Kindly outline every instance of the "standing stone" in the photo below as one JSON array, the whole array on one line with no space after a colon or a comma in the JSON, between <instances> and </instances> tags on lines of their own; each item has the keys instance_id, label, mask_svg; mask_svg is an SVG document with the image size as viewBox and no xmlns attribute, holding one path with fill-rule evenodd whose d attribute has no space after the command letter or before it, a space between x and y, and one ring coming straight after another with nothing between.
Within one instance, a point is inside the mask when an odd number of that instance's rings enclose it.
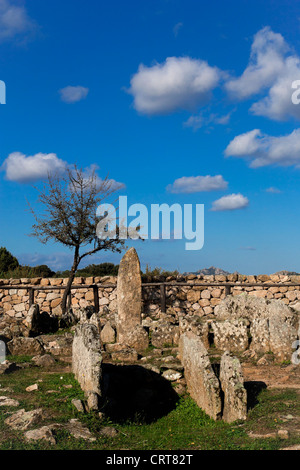
<instances>
[{"instance_id":1,"label":"standing stone","mask_svg":"<svg viewBox=\"0 0 300 470\"><path fill-rule=\"evenodd\" d=\"M94 393L96 400L101 396L102 358L100 350L100 339L98 330L96 326L92 324L80 324L76 329L72 349L72 369L74 374L82 389L91 400L90 395Z\"/></svg>"},{"instance_id":2,"label":"standing stone","mask_svg":"<svg viewBox=\"0 0 300 470\"><path fill-rule=\"evenodd\" d=\"M192 398L196 401L197 405L201 408L211 417L216 420L220 418L222 409L221 394L219 382L213 371L208 355L207 351L199 337L190 331L181 336L180 341L180 356L182 364L184 368L184 373L187 384L188 390Z\"/></svg>"},{"instance_id":3,"label":"standing stone","mask_svg":"<svg viewBox=\"0 0 300 470\"><path fill-rule=\"evenodd\" d=\"M37 332L38 334L38 318L40 313L39 306L38 304L33 304L30 308L26 317L23 322L26 327L28 328L29 332L29 334Z\"/></svg>"},{"instance_id":4,"label":"standing stone","mask_svg":"<svg viewBox=\"0 0 300 470\"><path fill-rule=\"evenodd\" d=\"M118 311L117 328L117 339L118 343L123 344L141 351L147 348L149 341L147 331L141 326L142 320L141 316L142 300L141 272L139 259L135 248L130 248L125 254L120 263L118 275L117 294Z\"/></svg>"},{"instance_id":5,"label":"standing stone","mask_svg":"<svg viewBox=\"0 0 300 470\"><path fill-rule=\"evenodd\" d=\"M247 416L247 393L244 387L244 382L241 365L238 359L230 355L230 354L227 350L221 358L220 371L220 381L224 397L223 420L229 423L239 420L246 420Z\"/></svg>"}]
</instances>

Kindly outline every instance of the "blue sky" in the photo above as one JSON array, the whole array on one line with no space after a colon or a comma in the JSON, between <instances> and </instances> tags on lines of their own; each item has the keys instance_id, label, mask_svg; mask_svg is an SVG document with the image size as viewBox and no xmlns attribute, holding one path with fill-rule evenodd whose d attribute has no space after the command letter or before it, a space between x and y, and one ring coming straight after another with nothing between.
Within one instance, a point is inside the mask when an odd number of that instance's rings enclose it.
<instances>
[{"instance_id":1,"label":"blue sky","mask_svg":"<svg viewBox=\"0 0 300 470\"><path fill-rule=\"evenodd\" d=\"M127 195L129 204L142 203L149 207L154 203L205 204L205 244L201 251L185 251L184 240L129 242L138 249L143 269L147 265L192 272L212 265L247 274L271 273L283 269L300 271L299 220L300 106L292 103L292 82L300 79L300 4L294 1L255 1L145 0L141 1L59 0L0 0L0 79L6 83L6 104L0 106L0 245L5 246L23 263L32 265L45 263L56 270L70 267L71 253L59 245L51 244L45 246L29 236L33 222L26 199L34 205L38 195L31 185L39 185L49 169L64 170L65 166L75 163L84 168L99 167L98 174L103 178L108 172L110 178L125 185L119 195ZM120 255L101 253L86 262L120 261Z\"/></svg>"}]
</instances>

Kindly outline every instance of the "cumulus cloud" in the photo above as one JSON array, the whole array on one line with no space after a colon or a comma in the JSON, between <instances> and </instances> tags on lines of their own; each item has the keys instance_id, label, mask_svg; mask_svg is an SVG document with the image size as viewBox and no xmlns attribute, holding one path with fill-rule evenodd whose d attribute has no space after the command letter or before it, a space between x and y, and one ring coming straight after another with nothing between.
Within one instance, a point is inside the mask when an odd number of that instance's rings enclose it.
<instances>
[{"instance_id":1,"label":"cumulus cloud","mask_svg":"<svg viewBox=\"0 0 300 470\"><path fill-rule=\"evenodd\" d=\"M300 59L298 55L292 53L291 49L281 34L273 32L269 27L265 27L256 34L251 49L250 59L248 65L240 77L229 79L225 85L225 88L231 97L241 100L250 98L263 92L268 94L254 103L253 103L249 110L255 115L263 116L275 120L285 120L292 117L300 120L300 107L292 103L292 95L293 93L292 84L300 75Z\"/></svg>"},{"instance_id":2,"label":"cumulus cloud","mask_svg":"<svg viewBox=\"0 0 300 470\"><path fill-rule=\"evenodd\" d=\"M0 0L0 42L2 42L16 38L20 39L22 38L23 40L36 30L37 25L29 16L27 12L25 7L21 5L16 5L10 0Z\"/></svg>"},{"instance_id":3,"label":"cumulus cloud","mask_svg":"<svg viewBox=\"0 0 300 470\"><path fill-rule=\"evenodd\" d=\"M164 63L160 64L158 63L150 67L140 65L138 71L131 79L131 85L128 91L134 98L134 108L141 113L149 115L162 114L167 114L179 110L192 110L208 102L211 96L211 92L219 83L222 73L218 68L209 66L207 62L186 57L168 57Z\"/></svg>"},{"instance_id":4,"label":"cumulus cloud","mask_svg":"<svg viewBox=\"0 0 300 470\"><path fill-rule=\"evenodd\" d=\"M284 70L285 64L284 57L289 48L281 34L275 33L268 27L265 27L256 34L251 49L250 60L248 65L243 73L240 77L228 80L225 86L226 90L234 97L240 99L244 99L258 93L272 84L278 75Z\"/></svg>"},{"instance_id":5,"label":"cumulus cloud","mask_svg":"<svg viewBox=\"0 0 300 470\"><path fill-rule=\"evenodd\" d=\"M262 133L258 128L235 137L229 144L225 151L225 155L240 158L245 158L250 160L250 166L253 168L263 167L268 165L289 166L294 165L298 167L300 166L300 129L295 129L292 133L285 136L274 137Z\"/></svg>"},{"instance_id":6,"label":"cumulus cloud","mask_svg":"<svg viewBox=\"0 0 300 470\"><path fill-rule=\"evenodd\" d=\"M6 180L13 181L20 183L29 183L47 178L48 173L55 172L63 173L67 166L66 162L58 158L56 154L52 153L48 154L38 153L32 156L27 156L20 152L12 152L6 159L1 166L1 170L5 172Z\"/></svg>"},{"instance_id":7,"label":"cumulus cloud","mask_svg":"<svg viewBox=\"0 0 300 470\"><path fill-rule=\"evenodd\" d=\"M292 83L300 77L300 58L295 56L286 59L284 69L281 74L277 76L277 78L272 86L269 90L268 95L251 106L250 110L253 114L270 118L271 119L281 121L291 118L300 119L300 105L294 104L292 101L292 96L294 91L292 88Z\"/></svg>"},{"instance_id":8,"label":"cumulus cloud","mask_svg":"<svg viewBox=\"0 0 300 470\"><path fill-rule=\"evenodd\" d=\"M89 92L89 89L85 87L79 86L68 86L59 90L60 96L62 101L66 103L70 104L81 101L82 100L86 98Z\"/></svg>"},{"instance_id":9,"label":"cumulus cloud","mask_svg":"<svg viewBox=\"0 0 300 470\"><path fill-rule=\"evenodd\" d=\"M206 176L186 177L182 177L174 181L174 183L167 186L167 190L172 193L192 193L208 191L221 190L227 189L228 183L224 180L222 175L212 176L208 175Z\"/></svg>"},{"instance_id":10,"label":"cumulus cloud","mask_svg":"<svg viewBox=\"0 0 300 470\"><path fill-rule=\"evenodd\" d=\"M212 211L231 211L245 208L249 205L249 201L246 197L239 193L240 194L232 194L227 196L223 196L223 197L213 202Z\"/></svg>"}]
</instances>

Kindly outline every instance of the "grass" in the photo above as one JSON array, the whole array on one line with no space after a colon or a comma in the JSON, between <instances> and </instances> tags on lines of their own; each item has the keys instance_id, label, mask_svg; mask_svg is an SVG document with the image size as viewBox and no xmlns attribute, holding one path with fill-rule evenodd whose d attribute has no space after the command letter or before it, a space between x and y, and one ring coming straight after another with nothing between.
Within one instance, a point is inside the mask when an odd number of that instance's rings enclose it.
<instances>
[{"instance_id":1,"label":"grass","mask_svg":"<svg viewBox=\"0 0 300 470\"><path fill-rule=\"evenodd\" d=\"M280 429L283 424L282 415L291 414L300 418L299 394L293 390L286 391L264 390L259 395L257 405L251 410L247 421L228 424L222 421L214 422L187 396L181 398L176 407L169 414L150 424L139 422L114 423L107 421L100 421L97 413L80 414L71 403L73 398L84 399L83 393L73 375L63 371L58 365L48 370L30 367L0 377L1 388L8 387L14 391L0 393L18 399L21 405L17 408L0 408L0 450L16 449L41 450L53 449L58 450L90 449L101 450L118 450L122 449L139 450L247 450L265 449L270 450L300 443L300 436L292 430L290 440L284 441L277 439L253 439L248 436L247 432L268 432ZM41 407L46 413L45 419L40 426L52 423L64 423L73 418L77 418L90 429L96 438L95 443L73 438L66 430L56 431L56 446L42 441L30 444L24 440L23 433L11 430L4 422L8 415L23 407L27 411ZM103 426L115 426L120 433L114 438L101 436L99 432ZM26 387L38 382L39 390L29 393L25 391Z\"/></svg>"}]
</instances>

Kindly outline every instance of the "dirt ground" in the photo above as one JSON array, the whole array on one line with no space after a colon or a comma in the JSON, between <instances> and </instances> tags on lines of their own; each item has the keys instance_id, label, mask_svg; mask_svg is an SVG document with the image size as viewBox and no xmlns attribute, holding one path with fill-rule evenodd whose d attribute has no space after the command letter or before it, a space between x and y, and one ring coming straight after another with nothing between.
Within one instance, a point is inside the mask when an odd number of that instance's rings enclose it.
<instances>
[{"instance_id":1,"label":"dirt ground","mask_svg":"<svg viewBox=\"0 0 300 470\"><path fill-rule=\"evenodd\" d=\"M262 365L257 365L246 363L242 364L245 381L251 381L264 382L269 389L275 388L278 389L296 389L300 391L300 365L278 365L274 364Z\"/></svg>"}]
</instances>

